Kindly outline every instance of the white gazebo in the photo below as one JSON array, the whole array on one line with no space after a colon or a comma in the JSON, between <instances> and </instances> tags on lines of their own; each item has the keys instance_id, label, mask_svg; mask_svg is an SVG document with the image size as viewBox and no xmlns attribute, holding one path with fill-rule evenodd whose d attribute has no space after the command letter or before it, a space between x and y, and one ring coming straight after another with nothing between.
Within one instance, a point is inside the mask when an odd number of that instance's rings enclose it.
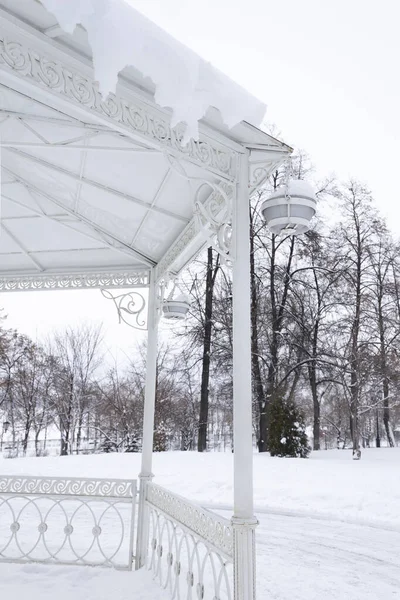
<instances>
[{"instance_id":1,"label":"white gazebo","mask_svg":"<svg viewBox=\"0 0 400 600\"><path fill-rule=\"evenodd\" d=\"M96 288L108 290L109 296L124 288L140 295L143 288L148 288L148 306L144 300L130 306L139 323L147 313L148 345L146 389L136 557L136 567L150 566L174 596L179 578L187 587L196 586L197 597L255 599L255 519L253 509L250 318L249 197L289 155L291 149L247 121L261 121L264 109L260 103L121 1L104 1L110 13L94 15L92 0L0 0L0 128L1 166L0 292ZM233 266L234 392L234 515L229 522L152 483L152 455L158 321L162 313L165 288L202 249L211 244ZM233 566L232 597L229 590L229 563ZM207 580L204 564L208 563L215 574ZM120 72L115 93L107 94Z\"/></svg>"}]
</instances>

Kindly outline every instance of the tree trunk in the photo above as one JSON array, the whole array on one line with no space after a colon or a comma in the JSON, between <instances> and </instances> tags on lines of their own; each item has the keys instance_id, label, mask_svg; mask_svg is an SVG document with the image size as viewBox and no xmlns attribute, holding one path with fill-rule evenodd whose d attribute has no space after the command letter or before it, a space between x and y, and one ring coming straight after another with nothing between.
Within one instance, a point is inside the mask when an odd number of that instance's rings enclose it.
<instances>
[{"instance_id":1,"label":"tree trunk","mask_svg":"<svg viewBox=\"0 0 400 600\"><path fill-rule=\"evenodd\" d=\"M390 447L394 447L395 443L393 433L390 422L389 394L389 383L387 377L384 377L383 382L383 421L387 440Z\"/></svg>"},{"instance_id":2,"label":"tree trunk","mask_svg":"<svg viewBox=\"0 0 400 600\"><path fill-rule=\"evenodd\" d=\"M78 424L77 430L76 445L76 450L77 454L79 454L81 443L82 434L83 420L84 415L83 413L83 409L80 409Z\"/></svg>"},{"instance_id":3,"label":"tree trunk","mask_svg":"<svg viewBox=\"0 0 400 600\"><path fill-rule=\"evenodd\" d=\"M26 456L27 448L29 440L29 437L31 425L30 420L27 420L25 423L24 433L23 442L22 440L23 455Z\"/></svg>"},{"instance_id":4,"label":"tree trunk","mask_svg":"<svg viewBox=\"0 0 400 600\"><path fill-rule=\"evenodd\" d=\"M317 311L315 320L312 331L312 341L311 350L312 360L309 365L308 369L310 386L313 403L313 450L316 451L320 450L321 446L320 438L321 434L320 426L321 424L321 409L318 395L317 376L317 366L318 344L319 338L320 320L323 303L317 272L314 267L313 274L317 299ZM325 450L326 448L326 433L325 435Z\"/></svg>"},{"instance_id":5,"label":"tree trunk","mask_svg":"<svg viewBox=\"0 0 400 600\"><path fill-rule=\"evenodd\" d=\"M74 379L72 375L70 378L70 382L68 398L68 405L65 423L61 422L61 450L60 455L64 456L69 454L71 449L70 446L70 440L72 424L72 416L74 393Z\"/></svg>"},{"instance_id":6,"label":"tree trunk","mask_svg":"<svg viewBox=\"0 0 400 600\"><path fill-rule=\"evenodd\" d=\"M250 267L251 289L251 350L252 372L253 386L255 397L259 411L259 426L258 447L260 452L267 447L267 438L268 424L267 405L264 390L260 365L258 317L258 289L255 270L254 243L253 218L252 212L250 208L250 221L251 225L250 244ZM264 431L264 435L260 434Z\"/></svg>"},{"instance_id":7,"label":"tree trunk","mask_svg":"<svg viewBox=\"0 0 400 600\"><path fill-rule=\"evenodd\" d=\"M311 369L314 371L310 376L310 384L312 393L313 405L313 451L320 451L320 437L321 433L320 428L320 404L318 398L317 390L315 382L315 373L315 369Z\"/></svg>"},{"instance_id":8,"label":"tree trunk","mask_svg":"<svg viewBox=\"0 0 400 600\"><path fill-rule=\"evenodd\" d=\"M62 434L61 439L61 443L60 456L64 456L68 455L68 440Z\"/></svg>"},{"instance_id":9,"label":"tree trunk","mask_svg":"<svg viewBox=\"0 0 400 600\"><path fill-rule=\"evenodd\" d=\"M283 284L282 295L277 306L276 299L276 284L275 280L276 272L276 236L272 234L271 245L270 272L270 296L272 319L272 326L270 350L270 359L267 376L267 381L265 397L260 411L259 422L260 427L258 445L259 452L264 452L268 450L268 421L267 416L268 404L277 392L276 387L276 380L279 356L280 336L284 322L286 305L287 303L290 285L290 276L295 244L295 237L292 235L290 246L289 253L285 269L285 274Z\"/></svg>"},{"instance_id":10,"label":"tree trunk","mask_svg":"<svg viewBox=\"0 0 400 600\"><path fill-rule=\"evenodd\" d=\"M351 371L350 382L350 426L352 435L353 449L353 459L358 460L361 458L359 422L359 396L360 392L359 375L359 344L358 344L360 328L361 308L361 289L362 267L362 245L359 227L357 222L357 250L356 277L355 310L351 333L351 350L350 367Z\"/></svg>"},{"instance_id":11,"label":"tree trunk","mask_svg":"<svg viewBox=\"0 0 400 600\"><path fill-rule=\"evenodd\" d=\"M379 448L381 447L380 428L379 425L379 412L377 408L376 415L376 447Z\"/></svg>"},{"instance_id":12,"label":"tree trunk","mask_svg":"<svg viewBox=\"0 0 400 600\"><path fill-rule=\"evenodd\" d=\"M35 432L35 456L38 457L39 455L39 436L41 431L42 430L38 428Z\"/></svg>"},{"instance_id":13,"label":"tree trunk","mask_svg":"<svg viewBox=\"0 0 400 600\"><path fill-rule=\"evenodd\" d=\"M320 450L320 438L321 434L320 427L320 404L318 396L316 360L319 328L319 320L317 319L315 324L313 333L312 354L313 359L308 368L309 380L313 403L313 450L316 451Z\"/></svg>"},{"instance_id":14,"label":"tree trunk","mask_svg":"<svg viewBox=\"0 0 400 600\"><path fill-rule=\"evenodd\" d=\"M383 404L383 421L387 439L390 447L394 447L394 441L390 424L389 392L389 381L387 369L386 353L385 332L383 309L382 303L383 301L383 283L380 277L380 272L378 275L378 301L377 305L378 311L378 319L380 342L380 357L382 382Z\"/></svg>"},{"instance_id":15,"label":"tree trunk","mask_svg":"<svg viewBox=\"0 0 400 600\"><path fill-rule=\"evenodd\" d=\"M207 262L206 289L205 306L204 339L203 346L202 369L200 400L200 408L198 438L198 451L203 452L207 450L207 438L209 399L210 358L211 350L212 326L213 304L213 297L215 280L219 267L219 262L218 257L214 267L213 256L213 249L208 247Z\"/></svg>"}]
</instances>

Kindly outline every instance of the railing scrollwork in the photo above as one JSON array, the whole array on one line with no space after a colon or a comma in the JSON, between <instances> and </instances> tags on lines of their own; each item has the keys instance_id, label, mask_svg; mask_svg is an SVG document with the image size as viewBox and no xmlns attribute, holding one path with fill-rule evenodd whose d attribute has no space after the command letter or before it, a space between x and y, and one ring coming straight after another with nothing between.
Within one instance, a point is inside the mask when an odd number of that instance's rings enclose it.
<instances>
[{"instance_id":1,"label":"railing scrollwork","mask_svg":"<svg viewBox=\"0 0 400 600\"><path fill-rule=\"evenodd\" d=\"M132 562L134 513L136 493L136 481L125 480L83 479L31 477L0 477L0 561L55 563L59 564L103 566L132 569Z\"/></svg>"},{"instance_id":2,"label":"railing scrollwork","mask_svg":"<svg viewBox=\"0 0 400 600\"><path fill-rule=\"evenodd\" d=\"M147 483L146 503L150 521L150 550L147 566L161 587L169 591L171 600L179 599L184 600L232 600L233 544L233 531L230 521L218 516L155 484Z\"/></svg>"}]
</instances>

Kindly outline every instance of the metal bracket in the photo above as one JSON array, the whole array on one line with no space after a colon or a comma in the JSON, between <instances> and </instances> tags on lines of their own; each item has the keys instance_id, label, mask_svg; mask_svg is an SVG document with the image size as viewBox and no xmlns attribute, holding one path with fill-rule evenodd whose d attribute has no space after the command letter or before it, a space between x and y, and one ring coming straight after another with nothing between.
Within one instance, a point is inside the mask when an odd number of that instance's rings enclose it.
<instances>
[{"instance_id":1,"label":"metal bracket","mask_svg":"<svg viewBox=\"0 0 400 600\"><path fill-rule=\"evenodd\" d=\"M147 304L144 295L138 291L131 291L127 293L115 295L107 289L101 289L101 293L105 298L113 301L118 313L119 323L123 322L129 326L138 330L147 330L147 323L143 313L144 313Z\"/></svg>"}]
</instances>

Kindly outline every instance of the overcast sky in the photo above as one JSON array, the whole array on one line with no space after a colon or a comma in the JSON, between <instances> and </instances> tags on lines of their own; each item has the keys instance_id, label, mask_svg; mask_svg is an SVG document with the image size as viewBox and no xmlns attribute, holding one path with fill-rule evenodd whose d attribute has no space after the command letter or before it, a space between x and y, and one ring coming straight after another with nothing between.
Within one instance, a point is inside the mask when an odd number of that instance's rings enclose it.
<instances>
[{"instance_id":1,"label":"overcast sky","mask_svg":"<svg viewBox=\"0 0 400 600\"><path fill-rule=\"evenodd\" d=\"M267 120L277 125L285 142L307 151L322 174L334 172L341 178L356 177L367 184L384 212L394 219L392 223L400 233L399 190L394 188L399 162L400 120L399 116L400 98L399 60L400 56L400 2L394 0L217 0L129 0L133 6L234 79L267 104Z\"/></svg>"},{"instance_id":2,"label":"overcast sky","mask_svg":"<svg viewBox=\"0 0 400 600\"><path fill-rule=\"evenodd\" d=\"M400 81L399 74L400 38L398 30L400 19L400 3L396 0L289 0L283 1L257 0L129 0L132 5L268 104L267 120L276 125L285 142L308 151L321 176L334 172L341 178L356 177L367 184L393 229L400 234L400 203L396 180L398 168L398 143L400 139ZM1 303L9 314L8 325L17 326L31 335L41 336L55 326L90 319L106 321L106 337L115 354L121 346L120 355L128 351L135 332L126 327L117 327L112 305L101 297L100 292L57 292L37 294L3 295Z\"/></svg>"}]
</instances>

